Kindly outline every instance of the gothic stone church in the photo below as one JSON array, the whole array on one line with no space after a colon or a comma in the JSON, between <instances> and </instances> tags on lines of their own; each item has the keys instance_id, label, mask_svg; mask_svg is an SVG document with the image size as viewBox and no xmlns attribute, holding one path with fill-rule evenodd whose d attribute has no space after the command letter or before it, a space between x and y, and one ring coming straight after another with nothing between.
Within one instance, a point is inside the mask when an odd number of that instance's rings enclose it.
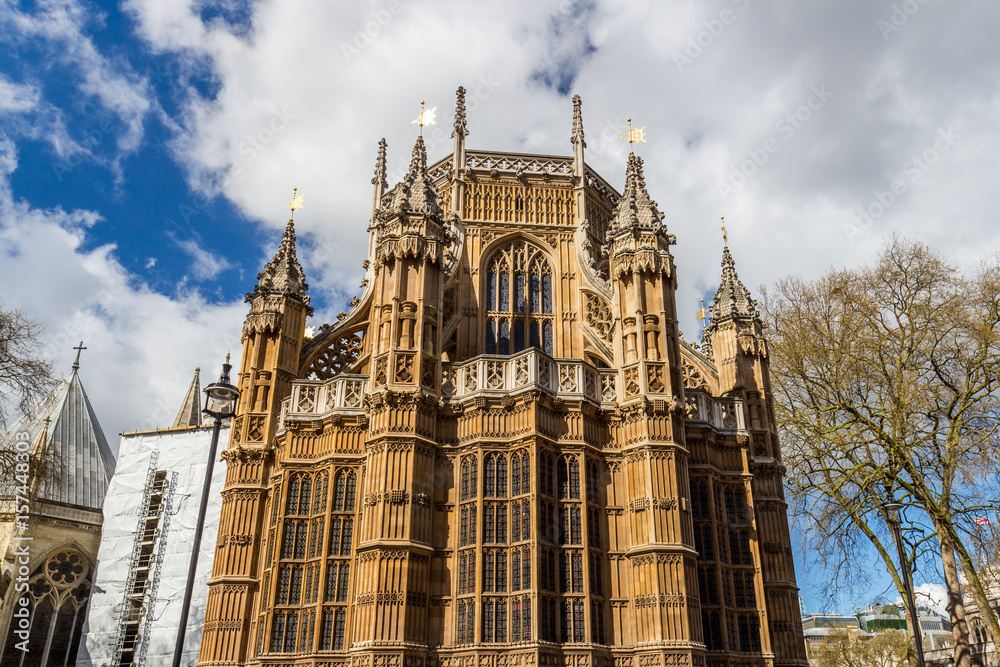
<instances>
[{"instance_id":1,"label":"gothic stone church","mask_svg":"<svg viewBox=\"0 0 1000 667\"><path fill-rule=\"evenodd\" d=\"M241 395L227 451L227 477L199 664L358 667L626 667L806 665L762 323L726 247L710 321L700 346L680 338L671 234L647 191L640 158L629 155L622 194L586 165L580 98L574 98L571 158L466 149L464 90L459 88L451 155L429 166L423 139L418 137L405 181L388 189L384 141L379 148L364 293L338 322L305 334L311 309L290 220L276 255L265 267L248 301L239 384Z\"/></svg>"}]
</instances>

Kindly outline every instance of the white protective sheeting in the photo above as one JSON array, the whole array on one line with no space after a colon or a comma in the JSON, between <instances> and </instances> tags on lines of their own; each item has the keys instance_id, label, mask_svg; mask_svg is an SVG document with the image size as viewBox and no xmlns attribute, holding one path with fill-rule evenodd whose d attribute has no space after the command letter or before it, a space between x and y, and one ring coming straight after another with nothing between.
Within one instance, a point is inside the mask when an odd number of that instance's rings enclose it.
<instances>
[{"instance_id":1,"label":"white protective sheeting","mask_svg":"<svg viewBox=\"0 0 1000 667\"><path fill-rule=\"evenodd\" d=\"M176 485L160 520L161 529L153 554L163 554L162 560L154 557L135 663L154 667L171 664L190 559L212 433L211 426L173 431L126 434L122 436L116 471L108 488L103 507L104 523L95 581L77 665L102 667L113 664L137 529L153 452L158 452L155 469L167 471L167 486L176 472ZM213 556L215 551L225 473L225 462L216 460L187 628L182 665L196 665L198 657ZM224 426L220 435L219 451L225 449L230 427Z\"/></svg>"}]
</instances>

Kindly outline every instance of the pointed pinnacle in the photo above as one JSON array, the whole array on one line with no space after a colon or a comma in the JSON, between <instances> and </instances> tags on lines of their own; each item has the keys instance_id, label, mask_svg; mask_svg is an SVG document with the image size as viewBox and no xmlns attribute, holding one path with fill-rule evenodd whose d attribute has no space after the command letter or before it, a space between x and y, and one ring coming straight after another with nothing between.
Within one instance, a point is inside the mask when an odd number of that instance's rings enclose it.
<instances>
[{"instance_id":1,"label":"pointed pinnacle","mask_svg":"<svg viewBox=\"0 0 1000 667\"><path fill-rule=\"evenodd\" d=\"M386 155L387 143L384 137L380 139L378 146L378 151L374 175L371 181L372 184L377 186L381 185L381 189L384 190L388 188L387 179Z\"/></svg>"},{"instance_id":2,"label":"pointed pinnacle","mask_svg":"<svg viewBox=\"0 0 1000 667\"><path fill-rule=\"evenodd\" d=\"M584 148L586 148L586 143L584 137L584 133L582 117L582 103L580 95L574 95L573 100L573 128L571 142L573 144L581 143Z\"/></svg>"},{"instance_id":3,"label":"pointed pinnacle","mask_svg":"<svg viewBox=\"0 0 1000 667\"><path fill-rule=\"evenodd\" d=\"M453 137L459 133L463 136L468 136L466 113L465 96L466 90L463 86L459 86L456 92L457 99L456 102Z\"/></svg>"}]
</instances>

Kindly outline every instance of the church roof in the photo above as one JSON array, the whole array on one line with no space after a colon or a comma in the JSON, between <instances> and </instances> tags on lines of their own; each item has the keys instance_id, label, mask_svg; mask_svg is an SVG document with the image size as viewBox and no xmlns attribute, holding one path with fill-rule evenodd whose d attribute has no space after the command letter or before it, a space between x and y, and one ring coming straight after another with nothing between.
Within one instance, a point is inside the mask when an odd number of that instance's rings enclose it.
<instances>
[{"instance_id":1,"label":"church roof","mask_svg":"<svg viewBox=\"0 0 1000 667\"><path fill-rule=\"evenodd\" d=\"M172 428L194 427L202 425L200 376L200 368L196 368L194 376L185 396L181 407L173 423Z\"/></svg>"},{"instance_id":2,"label":"church roof","mask_svg":"<svg viewBox=\"0 0 1000 667\"><path fill-rule=\"evenodd\" d=\"M722 322L735 319L759 319L756 303L749 291L740 280L737 274L734 261L727 244L724 248L722 264L722 275L719 287L711 307L713 327Z\"/></svg>"},{"instance_id":3,"label":"church roof","mask_svg":"<svg viewBox=\"0 0 1000 667\"><path fill-rule=\"evenodd\" d=\"M258 282L253 293L260 294L278 294L296 296L305 303L309 304L309 297L305 294L308 288L304 278L303 270L297 259L296 250L296 239L293 219L289 219L285 229L279 249L272 260L266 264L263 271L258 274ZM247 295L248 301L251 295Z\"/></svg>"},{"instance_id":4,"label":"church roof","mask_svg":"<svg viewBox=\"0 0 1000 667\"><path fill-rule=\"evenodd\" d=\"M391 211L407 210L414 213L431 215L439 217L443 215L440 201L427 171L427 153L423 137L419 135L412 151L410 167L404 181L396 186L393 194Z\"/></svg>"},{"instance_id":5,"label":"church roof","mask_svg":"<svg viewBox=\"0 0 1000 667\"><path fill-rule=\"evenodd\" d=\"M624 191L615 208L608 234L617 234L623 231L659 231L664 216L658 210L655 202L650 198L646 186L642 167L643 163L642 159L630 152L627 165Z\"/></svg>"},{"instance_id":6,"label":"church roof","mask_svg":"<svg viewBox=\"0 0 1000 667\"><path fill-rule=\"evenodd\" d=\"M60 382L56 388L31 411L16 422L3 438L4 447L17 441L17 434L27 433L34 447L44 449L51 474L47 475L39 490L37 498L93 509L101 509L107 487L115 469L115 460L78 374L78 363L74 363L72 373Z\"/></svg>"}]
</instances>

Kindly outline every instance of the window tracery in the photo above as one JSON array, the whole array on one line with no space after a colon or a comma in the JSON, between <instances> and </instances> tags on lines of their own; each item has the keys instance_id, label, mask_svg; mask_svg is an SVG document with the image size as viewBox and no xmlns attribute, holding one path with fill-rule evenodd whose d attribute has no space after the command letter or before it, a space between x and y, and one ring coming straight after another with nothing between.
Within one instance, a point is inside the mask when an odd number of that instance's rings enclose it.
<instances>
[{"instance_id":1,"label":"window tracery","mask_svg":"<svg viewBox=\"0 0 1000 667\"><path fill-rule=\"evenodd\" d=\"M540 249L530 243L518 240L496 250L488 261L486 292L486 331L485 350L487 354L509 355L533 346L549 355L553 355L553 274L551 266Z\"/></svg>"}]
</instances>

